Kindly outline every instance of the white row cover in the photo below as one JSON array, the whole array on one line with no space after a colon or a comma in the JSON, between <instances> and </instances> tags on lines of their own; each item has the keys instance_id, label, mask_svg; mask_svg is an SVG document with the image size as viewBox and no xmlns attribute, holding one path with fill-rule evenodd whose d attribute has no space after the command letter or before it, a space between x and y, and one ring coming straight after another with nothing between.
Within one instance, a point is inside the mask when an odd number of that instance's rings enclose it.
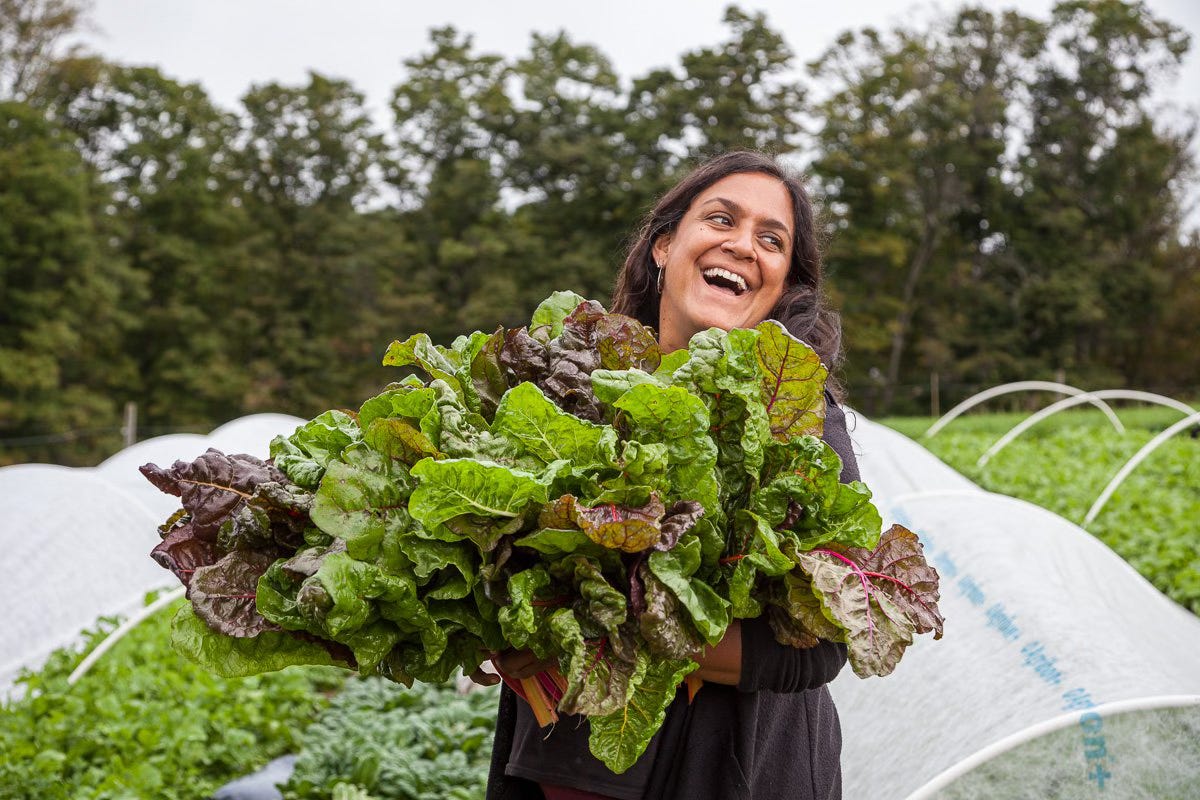
<instances>
[{"instance_id":1,"label":"white row cover","mask_svg":"<svg viewBox=\"0 0 1200 800\"><path fill-rule=\"evenodd\" d=\"M0 592L0 608L5 609L5 622L0 627L0 695L6 694L21 667L37 667L52 650L70 642L100 616L124 614L141 605L147 591L178 584L174 577L151 560L148 553L159 541L157 527L180 506L177 498L161 493L138 472L138 467L151 461L165 467L179 460L192 460L211 446L229 453L246 453L266 458L270 440L277 434L289 434L304 420L276 413L249 416L222 426L206 436L188 434L157 437L129 447L94 468L72 468L40 464L23 464L0 468Z\"/></svg>"},{"instance_id":2,"label":"white row cover","mask_svg":"<svg viewBox=\"0 0 1200 800\"><path fill-rule=\"evenodd\" d=\"M939 642L922 635L890 677L861 680L847 670L831 685L843 726L843 767L846 798L1102 798L1192 797L1200 783L1200 620L1161 594L1107 547L1074 524L1033 504L980 490L911 440L858 416L852 432L864 481L873 489L886 527L895 521L919 533L928 559L940 572L945 634Z\"/></svg>"}]
</instances>

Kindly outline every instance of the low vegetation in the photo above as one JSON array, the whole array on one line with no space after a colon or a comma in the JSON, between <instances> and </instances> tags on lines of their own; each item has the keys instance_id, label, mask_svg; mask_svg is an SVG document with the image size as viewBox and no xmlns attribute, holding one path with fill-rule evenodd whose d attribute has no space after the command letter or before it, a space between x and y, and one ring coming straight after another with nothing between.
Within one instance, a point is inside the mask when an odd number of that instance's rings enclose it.
<instances>
[{"instance_id":1,"label":"low vegetation","mask_svg":"<svg viewBox=\"0 0 1200 800\"><path fill-rule=\"evenodd\" d=\"M927 418L891 418L880 421L921 442L938 457L986 489L1031 501L1079 524L1114 474L1148 441L1182 417L1178 412L1164 408L1117 409L1126 431L1120 435L1098 411L1063 412L1034 426L980 468L975 461L1002 435L1025 418L1026 414L985 414L961 416L931 440L921 436L933 421ZM1183 432L1159 448L1123 482L1088 529L1167 595L1195 613L1200 613L1200 551L1197 547L1197 521L1200 517L1200 440Z\"/></svg>"}]
</instances>

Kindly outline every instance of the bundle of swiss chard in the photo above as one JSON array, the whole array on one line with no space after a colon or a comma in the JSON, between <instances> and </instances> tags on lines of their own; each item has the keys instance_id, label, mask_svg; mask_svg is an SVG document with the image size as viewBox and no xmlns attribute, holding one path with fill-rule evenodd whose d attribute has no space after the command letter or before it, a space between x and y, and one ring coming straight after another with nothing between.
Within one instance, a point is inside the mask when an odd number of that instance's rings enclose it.
<instances>
[{"instance_id":1,"label":"bundle of swiss chard","mask_svg":"<svg viewBox=\"0 0 1200 800\"><path fill-rule=\"evenodd\" d=\"M271 443L270 462L211 450L191 463L141 469L158 488L181 497L183 509L168 521L152 557L179 575L192 602L175 621L177 647L222 674L248 674L301 663L341 664L401 681L442 682L459 670L470 674L491 651L521 647L560 664L556 680L542 684L559 711L589 715L592 751L617 773L636 761L704 646L718 644L733 619L767 615L780 642L804 648L822 639L846 642L852 667L860 677L889 674L916 633L941 632L936 572L926 564L916 535L896 525L886 532L864 484L839 482L840 458L821 440L826 370L812 350L770 320L752 329L701 331L686 349L663 355L650 329L570 293L557 293L540 305L528 327L462 336L449 347L436 346L423 333L390 345L384 362L413 371L353 412L329 411Z\"/></svg>"}]
</instances>

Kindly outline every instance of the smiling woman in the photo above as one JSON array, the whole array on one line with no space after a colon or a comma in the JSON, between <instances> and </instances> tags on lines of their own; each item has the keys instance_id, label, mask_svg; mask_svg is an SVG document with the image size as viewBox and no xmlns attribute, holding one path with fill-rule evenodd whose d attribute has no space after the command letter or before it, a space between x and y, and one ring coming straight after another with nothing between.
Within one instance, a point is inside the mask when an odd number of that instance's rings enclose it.
<instances>
[{"instance_id":1,"label":"smiling woman","mask_svg":"<svg viewBox=\"0 0 1200 800\"><path fill-rule=\"evenodd\" d=\"M788 274L792 240L792 201L780 180L760 173L737 173L721 179L697 196L675 229L659 236L652 246L652 254L664 280L659 313L660 343L667 352L685 347L693 334L709 327L751 327L768 316L783 293Z\"/></svg>"},{"instance_id":2,"label":"smiling woman","mask_svg":"<svg viewBox=\"0 0 1200 800\"><path fill-rule=\"evenodd\" d=\"M769 156L756 152L736 151L714 158L697 168L661 198L646 219L617 278L612 310L635 318L658 331L664 351L685 347L692 334L710 327L750 327L767 318L781 321L790 332L813 347L833 373L841 363L841 333L837 314L826 307L822 293L822 269L812 204L801 179Z\"/></svg>"},{"instance_id":3,"label":"smiling woman","mask_svg":"<svg viewBox=\"0 0 1200 800\"><path fill-rule=\"evenodd\" d=\"M692 699L682 688L667 710L666 719L639 760L625 772L616 775L589 752L587 719L565 716L549 731L540 728L531 709L506 688L502 690L488 791L488 800L638 800L654 798L789 800L841 798L841 732L826 684L836 676L848 657L845 645L822 640L804 649L777 642L766 617L733 621L723 639L696 659L704 686ZM813 209L801 181L765 154L735 151L704 163L663 196L647 217L617 279L612 308L656 329L664 352L685 348L693 335L709 328L748 328L774 318L813 347L828 367L836 367L840 351L839 318L822 303L820 257L814 230ZM841 481L857 480L858 472L842 412L828 390L823 437L842 459ZM530 677L546 667L529 651L509 651L498 658L498 666L512 677Z\"/></svg>"}]
</instances>

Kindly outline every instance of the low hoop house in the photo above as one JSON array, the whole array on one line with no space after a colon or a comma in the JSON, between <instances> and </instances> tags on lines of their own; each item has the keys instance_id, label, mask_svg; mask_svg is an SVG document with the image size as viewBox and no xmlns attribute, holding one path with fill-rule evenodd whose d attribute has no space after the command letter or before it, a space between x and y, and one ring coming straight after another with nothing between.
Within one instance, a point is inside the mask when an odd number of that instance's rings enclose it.
<instances>
[{"instance_id":1,"label":"low hoop house","mask_svg":"<svg viewBox=\"0 0 1200 800\"><path fill-rule=\"evenodd\" d=\"M843 766L846 797L913 798L1013 798L1186 797L1200 785L1200 619L1166 598L1109 549L1073 523L1030 503L983 491L948 476L949 468L914 442L861 418L852 436L858 445L863 480L873 487L883 518L918 530L930 561L941 573L946 632L941 642L917 641L893 675L879 682L842 676L831 686L843 724Z\"/></svg>"},{"instance_id":2,"label":"low hoop house","mask_svg":"<svg viewBox=\"0 0 1200 800\"><path fill-rule=\"evenodd\" d=\"M157 527L179 506L175 499L162 494L136 471L141 464L160 458L165 463L198 456L209 447L266 457L271 437L292 432L304 420L275 413L246 417L227 424L207 436L176 434L143 441L117 454L95 468L71 468L41 464L22 464L0 468L0 551L5 552L6 571L0 583L0 607L5 608L5 624L0 627L0 694L7 694L21 667L36 668L52 650L72 642L81 630L94 624L99 616L131 613L140 607L146 592L178 584L176 580L147 556L159 539Z\"/></svg>"}]
</instances>

